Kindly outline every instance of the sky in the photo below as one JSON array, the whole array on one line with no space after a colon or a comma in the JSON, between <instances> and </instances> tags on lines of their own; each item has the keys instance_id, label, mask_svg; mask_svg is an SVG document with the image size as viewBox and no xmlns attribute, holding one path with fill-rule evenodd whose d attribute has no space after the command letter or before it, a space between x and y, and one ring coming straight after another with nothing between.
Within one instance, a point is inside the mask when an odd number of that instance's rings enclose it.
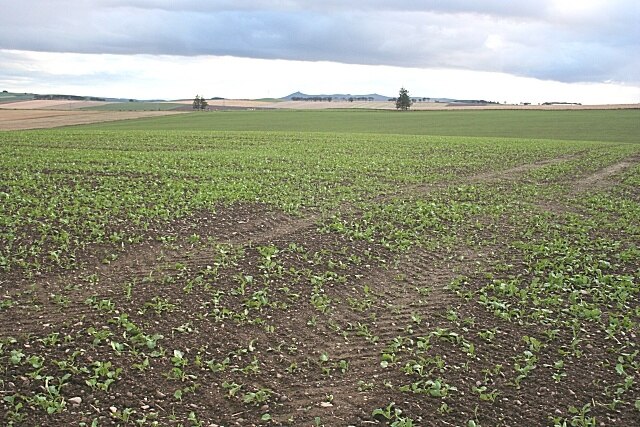
<instances>
[{"instance_id":1,"label":"sky","mask_svg":"<svg viewBox=\"0 0 640 427\"><path fill-rule=\"evenodd\" d=\"M281 97L296 91L312 94L337 93L396 95L403 85L412 96L486 100L510 103L560 101L589 104L612 103L640 103L640 0L270 0L0 0L0 90L146 99L181 99L195 96L237 98Z\"/></svg>"}]
</instances>

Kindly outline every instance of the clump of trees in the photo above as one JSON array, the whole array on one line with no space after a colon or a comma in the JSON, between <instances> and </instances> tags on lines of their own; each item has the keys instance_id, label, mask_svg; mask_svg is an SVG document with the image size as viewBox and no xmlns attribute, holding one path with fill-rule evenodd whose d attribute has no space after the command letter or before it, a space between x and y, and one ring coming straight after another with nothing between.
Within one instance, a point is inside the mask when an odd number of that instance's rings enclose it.
<instances>
[{"instance_id":1,"label":"clump of trees","mask_svg":"<svg viewBox=\"0 0 640 427\"><path fill-rule=\"evenodd\" d=\"M399 91L399 95L396 101L396 109L404 111L408 110L411 106L413 102L408 93L407 88L406 90L403 86Z\"/></svg>"},{"instance_id":2,"label":"clump of trees","mask_svg":"<svg viewBox=\"0 0 640 427\"><path fill-rule=\"evenodd\" d=\"M195 96L193 103L193 109L196 110L205 110L208 105L208 104L205 98L198 95Z\"/></svg>"},{"instance_id":3,"label":"clump of trees","mask_svg":"<svg viewBox=\"0 0 640 427\"><path fill-rule=\"evenodd\" d=\"M59 100L82 101L106 101L106 98L93 97L89 97L74 95L48 94L44 95L36 94L34 96L34 100Z\"/></svg>"},{"instance_id":4,"label":"clump of trees","mask_svg":"<svg viewBox=\"0 0 640 427\"><path fill-rule=\"evenodd\" d=\"M349 97L348 100L350 102L357 101L364 102L362 101L370 102L375 100L375 98L373 97ZM343 99L344 101L344 98Z\"/></svg>"},{"instance_id":5,"label":"clump of trees","mask_svg":"<svg viewBox=\"0 0 640 427\"><path fill-rule=\"evenodd\" d=\"M300 97L296 96L291 98L292 101L300 101L317 102L324 101L328 102L332 102L333 98L334 97L322 97L318 96L306 97Z\"/></svg>"}]
</instances>

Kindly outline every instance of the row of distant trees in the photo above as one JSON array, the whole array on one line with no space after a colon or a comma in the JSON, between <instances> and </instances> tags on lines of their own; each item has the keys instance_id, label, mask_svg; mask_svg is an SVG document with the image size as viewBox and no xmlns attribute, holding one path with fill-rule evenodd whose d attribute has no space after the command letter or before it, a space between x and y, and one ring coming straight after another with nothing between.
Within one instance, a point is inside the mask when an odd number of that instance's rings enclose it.
<instances>
[{"instance_id":1,"label":"row of distant trees","mask_svg":"<svg viewBox=\"0 0 640 427\"><path fill-rule=\"evenodd\" d=\"M358 101L363 102L370 102L375 100L375 98L373 97L350 97L346 99L346 100L350 102ZM342 98L343 100L346 98Z\"/></svg>"},{"instance_id":2,"label":"row of distant trees","mask_svg":"<svg viewBox=\"0 0 640 427\"><path fill-rule=\"evenodd\" d=\"M106 98L94 97L89 97L73 95L60 95L50 94L44 95L34 94L34 100L61 100L84 101L106 101Z\"/></svg>"},{"instance_id":3,"label":"row of distant trees","mask_svg":"<svg viewBox=\"0 0 640 427\"><path fill-rule=\"evenodd\" d=\"M339 100L351 102L358 101L364 102L369 101L373 101L376 99L373 97L344 97L340 98L315 96L311 97L296 97L291 98L292 101L297 101L320 102L332 102L335 98L335 100Z\"/></svg>"},{"instance_id":4,"label":"row of distant trees","mask_svg":"<svg viewBox=\"0 0 640 427\"><path fill-rule=\"evenodd\" d=\"M334 97L321 97L316 96L312 97L292 97L291 100L294 101L300 101L319 102L332 102L333 98Z\"/></svg>"},{"instance_id":5,"label":"row of distant trees","mask_svg":"<svg viewBox=\"0 0 640 427\"><path fill-rule=\"evenodd\" d=\"M431 98L425 97L423 98L411 98L412 103L425 102L430 102L431 100ZM398 98L391 98L387 100L390 102L396 102ZM437 100L433 102L439 102Z\"/></svg>"}]
</instances>

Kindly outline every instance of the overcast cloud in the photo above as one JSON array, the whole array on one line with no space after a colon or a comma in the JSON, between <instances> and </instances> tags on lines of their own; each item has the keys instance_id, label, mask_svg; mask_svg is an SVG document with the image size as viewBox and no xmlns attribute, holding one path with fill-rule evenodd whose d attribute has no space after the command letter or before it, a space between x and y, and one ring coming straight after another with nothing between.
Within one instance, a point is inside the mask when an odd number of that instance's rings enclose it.
<instances>
[{"instance_id":1,"label":"overcast cloud","mask_svg":"<svg viewBox=\"0 0 640 427\"><path fill-rule=\"evenodd\" d=\"M362 0L351 2L339 0L246 0L135 0L131 1L113 0L0 0L0 50L7 51L128 55L223 56L277 60L324 61L348 64L394 66L424 69L451 69L506 73L510 75L562 82L613 83L634 86L640 85L640 2L636 0L423 0Z\"/></svg>"}]
</instances>

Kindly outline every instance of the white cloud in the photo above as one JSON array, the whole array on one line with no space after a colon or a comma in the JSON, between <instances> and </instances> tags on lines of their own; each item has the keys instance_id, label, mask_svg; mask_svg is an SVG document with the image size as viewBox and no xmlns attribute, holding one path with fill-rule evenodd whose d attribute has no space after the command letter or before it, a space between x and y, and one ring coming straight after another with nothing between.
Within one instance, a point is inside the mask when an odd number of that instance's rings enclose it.
<instances>
[{"instance_id":1,"label":"white cloud","mask_svg":"<svg viewBox=\"0 0 640 427\"><path fill-rule=\"evenodd\" d=\"M19 92L30 91L45 93L68 93L97 96L148 99L170 99L189 98L199 93L207 97L220 96L232 98L280 97L298 90L309 93L377 93L394 97L401 85L407 87L413 96L462 98L514 103L523 102L567 101L588 104L611 103L640 103L640 87L617 84L565 83L513 76L502 73L449 69L431 69L385 66L353 65L322 61L316 62L208 56L135 55L44 53L0 50L0 63L4 63L0 75L0 89L8 89Z\"/></svg>"}]
</instances>

